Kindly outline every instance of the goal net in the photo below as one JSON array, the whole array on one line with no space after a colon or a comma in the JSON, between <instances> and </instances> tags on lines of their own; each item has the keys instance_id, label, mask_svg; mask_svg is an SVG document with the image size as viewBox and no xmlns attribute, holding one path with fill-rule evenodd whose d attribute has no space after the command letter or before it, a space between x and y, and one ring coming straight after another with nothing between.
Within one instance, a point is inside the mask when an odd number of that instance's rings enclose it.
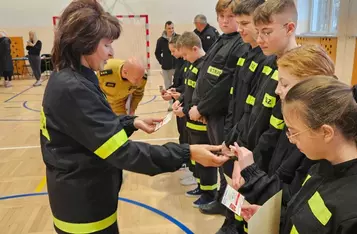
<instances>
[{"instance_id":1,"label":"goal net","mask_svg":"<svg viewBox=\"0 0 357 234\"><path fill-rule=\"evenodd\" d=\"M119 39L113 43L114 53L114 58L121 59L126 59L134 56L141 60L148 70L150 69L150 53L149 32L148 15L115 15L121 23L122 29L122 33ZM60 18L56 16L52 18L54 27L57 26Z\"/></svg>"}]
</instances>

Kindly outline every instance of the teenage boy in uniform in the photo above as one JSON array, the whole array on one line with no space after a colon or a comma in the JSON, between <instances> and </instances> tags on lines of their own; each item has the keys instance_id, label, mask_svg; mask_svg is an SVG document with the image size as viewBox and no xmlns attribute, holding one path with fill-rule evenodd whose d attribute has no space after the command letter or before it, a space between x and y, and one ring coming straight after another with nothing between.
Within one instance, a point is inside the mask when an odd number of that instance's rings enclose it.
<instances>
[{"instance_id":1,"label":"teenage boy in uniform","mask_svg":"<svg viewBox=\"0 0 357 234\"><path fill-rule=\"evenodd\" d=\"M223 33L216 42L210 49L205 57L204 62L198 80L194 95L197 97L194 101L194 106L191 108L189 113L191 120L207 122L207 130L210 143L214 145L223 143L224 137L224 120L228 111L229 93L233 80L234 73L239 56L240 57L246 53L248 49L248 45L243 42L237 30L238 26L233 13L233 9L240 2L237 0L219 0L216 5L216 10L218 21L220 28ZM221 183L220 190L212 203L200 206L200 211L204 213L224 213L225 209L218 201L223 195L227 182L224 175L222 166L220 172Z\"/></svg>"},{"instance_id":2,"label":"teenage boy in uniform","mask_svg":"<svg viewBox=\"0 0 357 234\"><path fill-rule=\"evenodd\" d=\"M284 123L281 111L281 107L279 97L275 92L278 82L278 75L276 59L271 66L266 65L263 69L262 75L250 95L254 97L254 102L249 114L244 114L241 120L230 133L223 145L228 147L235 142L253 151L254 160L262 171L267 171L271 157L277 144L278 139L284 127ZM297 47L295 36L295 32L297 23L297 9L294 0L270 0L259 6L255 11L253 19L258 33L257 42L265 55L274 55L278 58L288 51ZM240 220L237 228L239 233L248 232L247 225L242 226L243 222L241 217L236 216L236 220ZM238 126L244 126L238 130ZM239 166L237 162L234 166Z\"/></svg>"}]
</instances>

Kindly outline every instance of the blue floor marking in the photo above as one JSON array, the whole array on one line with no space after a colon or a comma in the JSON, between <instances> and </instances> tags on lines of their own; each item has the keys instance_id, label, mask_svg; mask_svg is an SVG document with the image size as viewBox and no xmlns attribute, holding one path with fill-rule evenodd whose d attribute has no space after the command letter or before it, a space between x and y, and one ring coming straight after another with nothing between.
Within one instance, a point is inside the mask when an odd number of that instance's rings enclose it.
<instances>
[{"instance_id":1,"label":"blue floor marking","mask_svg":"<svg viewBox=\"0 0 357 234\"><path fill-rule=\"evenodd\" d=\"M130 199L124 198L119 197L118 200L144 208L168 220L169 221L174 224L187 234L194 234L189 228L179 221L178 220L162 211L145 204L140 202L135 201ZM22 194L0 197L0 200L8 200L12 199L28 197L41 196L48 195L48 193L44 192L42 193L36 193Z\"/></svg>"}]
</instances>

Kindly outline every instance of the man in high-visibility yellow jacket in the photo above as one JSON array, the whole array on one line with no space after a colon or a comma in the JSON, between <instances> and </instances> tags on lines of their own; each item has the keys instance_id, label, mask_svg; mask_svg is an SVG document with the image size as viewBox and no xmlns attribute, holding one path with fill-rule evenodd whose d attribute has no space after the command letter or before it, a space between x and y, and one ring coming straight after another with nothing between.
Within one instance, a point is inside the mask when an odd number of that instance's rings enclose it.
<instances>
[{"instance_id":1,"label":"man in high-visibility yellow jacket","mask_svg":"<svg viewBox=\"0 0 357 234\"><path fill-rule=\"evenodd\" d=\"M131 58L127 60L113 59L109 59L104 67L104 70L100 71L97 75L98 75L99 83L100 87L107 97L107 99L112 109L117 115L121 115L125 114L134 115L136 109L139 103L143 98L145 86L147 81L147 77L144 66L135 58ZM129 109L127 111L126 105L129 99L130 105Z\"/></svg>"}]
</instances>

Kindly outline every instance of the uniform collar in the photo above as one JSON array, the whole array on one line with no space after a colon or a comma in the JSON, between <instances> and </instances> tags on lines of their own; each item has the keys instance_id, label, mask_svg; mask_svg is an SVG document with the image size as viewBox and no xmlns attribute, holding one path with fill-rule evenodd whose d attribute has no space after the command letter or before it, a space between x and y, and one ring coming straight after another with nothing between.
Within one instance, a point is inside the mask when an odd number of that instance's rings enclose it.
<instances>
[{"instance_id":1,"label":"uniform collar","mask_svg":"<svg viewBox=\"0 0 357 234\"><path fill-rule=\"evenodd\" d=\"M334 165L332 165L329 161L325 160L322 160L319 167L318 172L320 174L333 177L342 177L352 175L356 175L357 173L357 159L354 159L349 161Z\"/></svg>"},{"instance_id":2,"label":"uniform collar","mask_svg":"<svg viewBox=\"0 0 357 234\"><path fill-rule=\"evenodd\" d=\"M236 36L236 35L240 35L239 34L238 32L235 32L227 34L222 34L221 38L222 37L224 39L229 39Z\"/></svg>"},{"instance_id":3,"label":"uniform collar","mask_svg":"<svg viewBox=\"0 0 357 234\"><path fill-rule=\"evenodd\" d=\"M91 69L85 66L81 65L80 68L80 72L82 75L93 83L97 85L99 85L99 82L97 77L94 71Z\"/></svg>"}]
</instances>

